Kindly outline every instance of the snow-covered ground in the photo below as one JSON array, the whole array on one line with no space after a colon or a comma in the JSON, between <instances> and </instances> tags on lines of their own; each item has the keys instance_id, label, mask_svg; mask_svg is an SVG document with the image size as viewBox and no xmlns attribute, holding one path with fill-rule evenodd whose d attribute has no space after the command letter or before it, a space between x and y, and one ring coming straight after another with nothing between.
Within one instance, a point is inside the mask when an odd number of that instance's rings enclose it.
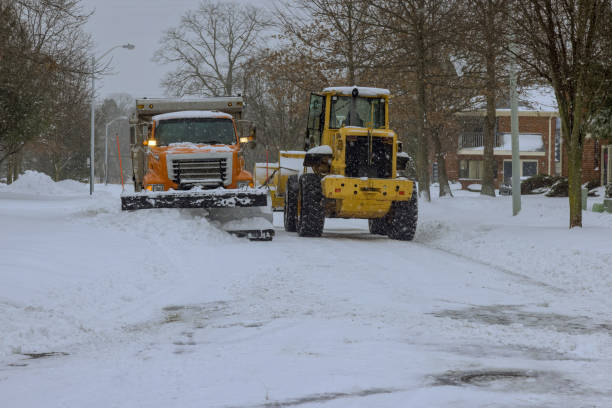
<instances>
[{"instance_id":1,"label":"snow-covered ground","mask_svg":"<svg viewBox=\"0 0 612 408\"><path fill-rule=\"evenodd\" d=\"M327 220L323 238L301 238L282 230L282 213L275 213L276 236L273 242L249 242L217 230L195 211L164 210L120 211L120 187L98 185L92 199L86 185L69 181L54 183L39 173L28 173L13 185L0 187L0 407L316 407L612 407L612 315L612 215L585 212L583 229L568 230L567 199L523 196L523 210L518 217L511 217L511 197L486 198L474 193L456 191L456 197L420 203L419 225L414 242L400 242L369 234L364 220Z\"/></svg>"}]
</instances>

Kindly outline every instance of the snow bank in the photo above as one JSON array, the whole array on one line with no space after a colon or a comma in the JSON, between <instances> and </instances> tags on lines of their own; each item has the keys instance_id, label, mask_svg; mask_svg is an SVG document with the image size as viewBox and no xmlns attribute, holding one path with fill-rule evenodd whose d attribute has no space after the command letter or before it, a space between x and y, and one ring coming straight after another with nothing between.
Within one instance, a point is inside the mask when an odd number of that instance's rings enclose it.
<instances>
[{"instance_id":1,"label":"snow bank","mask_svg":"<svg viewBox=\"0 0 612 408\"><path fill-rule=\"evenodd\" d=\"M27 170L24 174L19 177L17 181L9 185L4 184L0 184L0 193L16 193L30 195L63 196L69 196L81 194L88 192L88 184L78 182L74 180L64 180L57 182L53 181L48 175L35 171Z\"/></svg>"}]
</instances>

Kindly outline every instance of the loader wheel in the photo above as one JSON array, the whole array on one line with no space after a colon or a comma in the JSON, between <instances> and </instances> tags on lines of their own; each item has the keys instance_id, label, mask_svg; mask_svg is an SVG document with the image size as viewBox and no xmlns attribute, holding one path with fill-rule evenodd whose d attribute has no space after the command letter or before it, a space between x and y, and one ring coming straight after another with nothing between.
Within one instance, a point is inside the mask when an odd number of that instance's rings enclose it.
<instances>
[{"instance_id":1,"label":"loader wheel","mask_svg":"<svg viewBox=\"0 0 612 408\"><path fill-rule=\"evenodd\" d=\"M306 173L301 176L299 181L298 202L298 216L297 229L299 236L304 236L317 237L321 236L323 230L325 217L321 184L319 176L312 173Z\"/></svg>"},{"instance_id":2,"label":"loader wheel","mask_svg":"<svg viewBox=\"0 0 612 408\"><path fill-rule=\"evenodd\" d=\"M373 219L368 219L369 230L371 234L380 235L387 235L389 227L389 222L388 217L384 216L386 217Z\"/></svg>"},{"instance_id":3,"label":"loader wheel","mask_svg":"<svg viewBox=\"0 0 612 408\"><path fill-rule=\"evenodd\" d=\"M397 201L393 202L389 216L389 223L388 234L389 238L398 240L411 241L414 237L416 230L418 214L418 206L417 195L415 191L412 196L411 200L407 201Z\"/></svg>"},{"instance_id":4,"label":"loader wheel","mask_svg":"<svg viewBox=\"0 0 612 408\"><path fill-rule=\"evenodd\" d=\"M290 232L295 232L297 229L297 206L299 185L298 182L298 175L292 175L288 177L286 187L284 202L284 225L285 231Z\"/></svg>"}]
</instances>

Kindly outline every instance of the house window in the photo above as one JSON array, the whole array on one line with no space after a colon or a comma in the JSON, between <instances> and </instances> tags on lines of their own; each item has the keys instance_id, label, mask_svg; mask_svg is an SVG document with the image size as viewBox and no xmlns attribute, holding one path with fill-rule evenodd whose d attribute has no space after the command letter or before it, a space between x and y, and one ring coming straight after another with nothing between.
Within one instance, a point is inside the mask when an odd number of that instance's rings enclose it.
<instances>
[{"instance_id":1,"label":"house window","mask_svg":"<svg viewBox=\"0 0 612 408\"><path fill-rule=\"evenodd\" d=\"M475 179L481 179L483 172L483 160L460 160L460 178Z\"/></svg>"},{"instance_id":2,"label":"house window","mask_svg":"<svg viewBox=\"0 0 612 408\"><path fill-rule=\"evenodd\" d=\"M538 174L538 160L521 160L521 168L520 177L530 177L534 176ZM508 183L512 176L512 160L504 160L503 166L504 172L504 182Z\"/></svg>"},{"instance_id":3,"label":"house window","mask_svg":"<svg viewBox=\"0 0 612 408\"><path fill-rule=\"evenodd\" d=\"M521 177L529 177L537 175L538 162L536 161L522 161L522 172Z\"/></svg>"},{"instance_id":4,"label":"house window","mask_svg":"<svg viewBox=\"0 0 612 408\"><path fill-rule=\"evenodd\" d=\"M460 160L459 174L459 178L470 179L481 179L484 172L484 164L483 160ZM493 178L497 178L498 169L498 165L497 161L494 161L493 166Z\"/></svg>"}]
</instances>

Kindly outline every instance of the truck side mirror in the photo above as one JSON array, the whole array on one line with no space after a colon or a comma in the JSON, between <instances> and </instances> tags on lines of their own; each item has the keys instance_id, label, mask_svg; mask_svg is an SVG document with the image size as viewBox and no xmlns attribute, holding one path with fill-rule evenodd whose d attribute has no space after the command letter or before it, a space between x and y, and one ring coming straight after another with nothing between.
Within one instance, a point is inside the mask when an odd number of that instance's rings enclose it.
<instances>
[{"instance_id":1,"label":"truck side mirror","mask_svg":"<svg viewBox=\"0 0 612 408\"><path fill-rule=\"evenodd\" d=\"M256 138L256 125L254 122L247 120L238 120L237 123L238 127L239 139L240 143L246 144L247 142L253 148L255 143L254 142Z\"/></svg>"}]
</instances>

